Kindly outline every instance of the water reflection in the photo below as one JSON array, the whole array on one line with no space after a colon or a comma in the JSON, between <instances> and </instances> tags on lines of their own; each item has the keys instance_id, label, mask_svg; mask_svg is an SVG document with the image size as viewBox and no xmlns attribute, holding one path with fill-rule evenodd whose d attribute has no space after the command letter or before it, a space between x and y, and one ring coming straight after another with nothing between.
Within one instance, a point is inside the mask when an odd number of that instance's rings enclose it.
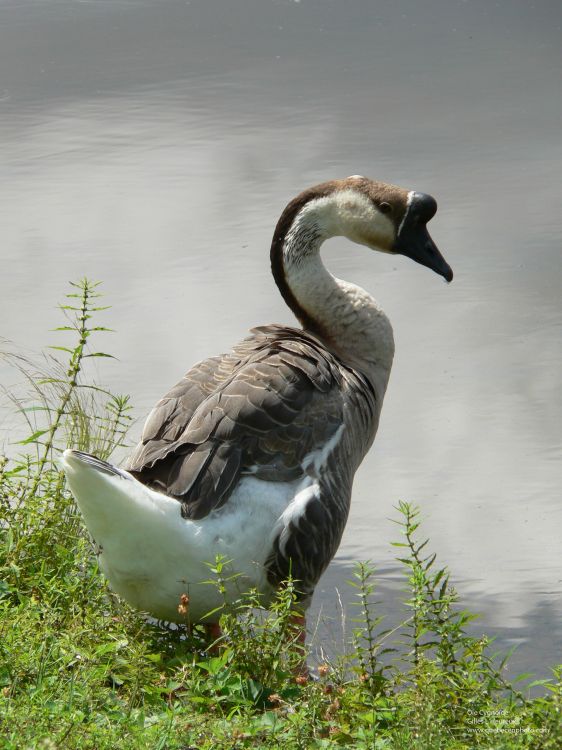
<instances>
[{"instance_id":1,"label":"water reflection","mask_svg":"<svg viewBox=\"0 0 562 750\"><path fill-rule=\"evenodd\" d=\"M379 257L339 241L329 242L324 256L335 274L362 284L379 298L396 327L397 356L377 442L356 480L354 503L339 559L371 558L391 570L392 506L401 498L421 503L427 516L426 529L442 561L448 562L470 607L486 610L486 624L504 633L515 622L532 670L543 669L559 654L560 627L552 613L560 611L559 539L561 364L559 173L562 160L558 37L561 13L558 4L444 2L378 7L371 3L303 2L164 2L77 3L6 2L0 8L0 130L2 143L0 316L5 336L30 350L52 341L45 332L60 322L55 303L65 291L65 282L85 275L102 280L113 309L108 318L117 331L110 346L122 361L105 367L103 376L115 390L131 392L139 418L192 362L228 348L253 324L291 320L268 273L268 247L275 222L286 201L304 186L334 176L362 173L436 194L441 206L431 232L456 272L451 288L408 260ZM539 653L535 641L545 631L546 611L551 644ZM317 598L329 608L330 593ZM3 383L14 378L2 369Z\"/></svg>"}]
</instances>

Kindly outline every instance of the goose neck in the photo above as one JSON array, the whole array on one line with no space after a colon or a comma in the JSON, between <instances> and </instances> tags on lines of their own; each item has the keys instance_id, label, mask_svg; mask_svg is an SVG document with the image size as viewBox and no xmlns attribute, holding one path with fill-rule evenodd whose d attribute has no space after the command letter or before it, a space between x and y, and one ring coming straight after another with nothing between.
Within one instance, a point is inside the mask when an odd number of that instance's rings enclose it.
<instances>
[{"instance_id":1,"label":"goose neck","mask_svg":"<svg viewBox=\"0 0 562 750\"><path fill-rule=\"evenodd\" d=\"M385 390L394 352L392 329L387 317L370 294L358 286L334 277L323 264L320 254L320 248L325 240L340 233L336 222L322 199L295 211L291 218L282 216L273 239L271 256L273 275L283 297L305 329L319 338L344 361L380 382L380 388Z\"/></svg>"}]
</instances>

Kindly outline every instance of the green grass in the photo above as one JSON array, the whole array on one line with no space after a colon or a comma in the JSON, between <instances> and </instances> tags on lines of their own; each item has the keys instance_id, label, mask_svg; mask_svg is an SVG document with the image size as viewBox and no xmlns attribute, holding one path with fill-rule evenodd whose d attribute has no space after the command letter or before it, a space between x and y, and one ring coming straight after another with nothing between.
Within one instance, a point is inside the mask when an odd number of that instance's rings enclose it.
<instances>
[{"instance_id":1,"label":"green grass","mask_svg":"<svg viewBox=\"0 0 562 750\"><path fill-rule=\"evenodd\" d=\"M543 696L531 698L502 679L502 664L491 659L488 639L469 636L465 627L474 616L460 608L446 569L438 567L419 533L419 510L403 502L397 506L398 548L407 590L403 622L391 631L382 629L384 605L374 603L377 577L369 563L358 564L351 584L357 598L348 652L319 667L317 681L296 676L302 656L291 620L294 600L293 581L286 582L269 614L258 611L252 592L221 618L225 638L211 651L201 631L152 625L111 593L99 571L80 517L57 466L55 457L69 444L108 458L117 446L123 445L129 420L128 401L87 381L88 360L107 354L90 349L91 338L108 330L92 323L105 310L97 305L97 286L85 280L76 285L64 309L67 319L61 335L73 337L44 368L36 368L17 357L11 359L27 377L31 398L13 398L30 431L11 457L0 459L0 747L7 750L25 748L120 748L197 749L256 748L382 748L431 750L441 748L561 748L561 668L553 670L553 680L540 682ZM210 564L210 585L223 586L224 560Z\"/></svg>"}]
</instances>

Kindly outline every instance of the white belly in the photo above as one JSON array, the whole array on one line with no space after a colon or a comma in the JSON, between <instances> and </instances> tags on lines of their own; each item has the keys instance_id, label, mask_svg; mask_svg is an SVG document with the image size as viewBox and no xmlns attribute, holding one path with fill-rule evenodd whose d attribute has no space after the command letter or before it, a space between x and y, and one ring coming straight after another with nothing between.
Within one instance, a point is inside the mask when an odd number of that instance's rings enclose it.
<instances>
[{"instance_id":1,"label":"white belly","mask_svg":"<svg viewBox=\"0 0 562 750\"><path fill-rule=\"evenodd\" d=\"M200 621L223 604L225 598L211 581L217 577L210 570L219 555L226 562L222 576L226 581L226 600L232 602L249 589L256 588L267 597L271 592L263 565L271 550L274 536L278 533L292 506L299 510L304 496L310 496L310 480L287 483L266 482L250 476L242 478L226 505L199 521L182 519L180 502L148 489L139 483L101 473L72 461L72 465L65 466L70 486L84 517L88 529L99 549L99 563L112 588L133 606L164 620L185 621L186 617L177 613L180 596L185 593L189 598L188 619L193 622ZM219 619L216 615L207 617L211 621Z\"/></svg>"},{"instance_id":2,"label":"white belly","mask_svg":"<svg viewBox=\"0 0 562 750\"><path fill-rule=\"evenodd\" d=\"M110 539L104 546L99 559L101 568L115 590L135 607L148 611L158 618L173 621L185 620L178 613L179 598L184 593L189 596L189 617L194 622L200 621L225 602L213 580L217 580L211 568L219 556L225 563L221 578L226 581L226 600L231 602L254 587L267 596L271 593L263 566L272 548L272 532L284 510L294 497L295 486L279 485L248 477L242 480L226 505L200 521L192 521L181 518L179 502L164 498L174 504L170 516L166 515L162 525L152 521L148 526L130 528L127 542L117 545Z\"/></svg>"}]
</instances>

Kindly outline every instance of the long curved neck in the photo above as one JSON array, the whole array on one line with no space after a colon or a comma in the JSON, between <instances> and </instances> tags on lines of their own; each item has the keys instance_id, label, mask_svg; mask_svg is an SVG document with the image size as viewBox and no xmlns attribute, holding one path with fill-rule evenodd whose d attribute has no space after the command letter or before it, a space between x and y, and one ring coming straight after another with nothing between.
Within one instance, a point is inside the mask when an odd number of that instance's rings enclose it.
<instances>
[{"instance_id":1,"label":"long curved neck","mask_svg":"<svg viewBox=\"0 0 562 750\"><path fill-rule=\"evenodd\" d=\"M367 374L384 392L390 371L394 352L392 328L387 317L371 296L362 288L334 277L323 264L319 253L322 243L330 237L340 234L335 207L328 196L307 201L301 206L294 202L287 207L277 226L271 249L272 270L276 282L285 300L305 329L322 339L328 347L347 363Z\"/></svg>"}]
</instances>

